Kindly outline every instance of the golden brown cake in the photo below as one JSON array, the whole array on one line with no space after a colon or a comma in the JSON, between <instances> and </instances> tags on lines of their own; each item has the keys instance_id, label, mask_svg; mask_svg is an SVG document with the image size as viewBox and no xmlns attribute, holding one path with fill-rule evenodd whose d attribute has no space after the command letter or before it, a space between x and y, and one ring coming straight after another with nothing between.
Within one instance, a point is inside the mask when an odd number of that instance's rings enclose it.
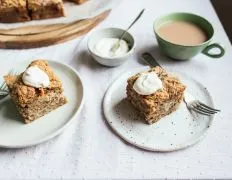
<instances>
[{"instance_id":1,"label":"golden brown cake","mask_svg":"<svg viewBox=\"0 0 232 180\"><path fill-rule=\"evenodd\" d=\"M28 13L27 8L26 0L0 0L0 22L8 23L17 22L29 21L30 19L30 17Z\"/></svg>"},{"instance_id":2,"label":"golden brown cake","mask_svg":"<svg viewBox=\"0 0 232 180\"><path fill-rule=\"evenodd\" d=\"M62 0L27 0L27 4L28 10L32 19L34 20L45 19L60 17L64 16L64 9Z\"/></svg>"},{"instance_id":3,"label":"golden brown cake","mask_svg":"<svg viewBox=\"0 0 232 180\"><path fill-rule=\"evenodd\" d=\"M7 23L21 22L26 21L43 19L56 18L65 16L64 9L64 5L62 0L0 0L0 22ZM77 4L81 4L87 1L88 0L65 0L68 1L73 2Z\"/></svg>"},{"instance_id":4,"label":"golden brown cake","mask_svg":"<svg viewBox=\"0 0 232 180\"><path fill-rule=\"evenodd\" d=\"M12 76L8 75L4 77L6 83L8 87L11 98L15 104L19 112L23 118L26 124L31 122L63 105L67 103L67 100L63 93L62 83L49 66L47 61L43 60L36 60L31 63L28 67L35 66L42 70L48 75L50 82L49 88L35 88L24 84L22 77L23 73L17 76Z\"/></svg>"},{"instance_id":5,"label":"golden brown cake","mask_svg":"<svg viewBox=\"0 0 232 180\"><path fill-rule=\"evenodd\" d=\"M138 109L142 117L150 124L154 123L161 119L163 117L171 113L177 109L179 105L182 101L184 96L184 91L186 87L182 84L178 78L173 76L169 74L163 69L159 67L156 67L151 69L147 72L155 72L158 76L162 82L163 86L163 88L158 90L152 94L148 95L141 95L136 92L133 87L134 84L141 74L142 73L139 73L133 76L128 79L126 91L127 91L127 98L132 104L136 109Z\"/></svg>"}]
</instances>

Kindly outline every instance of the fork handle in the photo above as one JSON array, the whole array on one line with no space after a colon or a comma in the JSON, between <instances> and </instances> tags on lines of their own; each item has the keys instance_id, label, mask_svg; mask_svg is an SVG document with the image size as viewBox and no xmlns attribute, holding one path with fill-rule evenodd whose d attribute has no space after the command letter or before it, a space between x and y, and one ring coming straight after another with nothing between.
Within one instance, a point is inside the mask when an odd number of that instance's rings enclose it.
<instances>
[{"instance_id":1,"label":"fork handle","mask_svg":"<svg viewBox=\"0 0 232 180\"><path fill-rule=\"evenodd\" d=\"M149 66L154 67L158 66L161 67L161 66L150 53L146 52L142 54L142 57L143 59Z\"/></svg>"}]
</instances>

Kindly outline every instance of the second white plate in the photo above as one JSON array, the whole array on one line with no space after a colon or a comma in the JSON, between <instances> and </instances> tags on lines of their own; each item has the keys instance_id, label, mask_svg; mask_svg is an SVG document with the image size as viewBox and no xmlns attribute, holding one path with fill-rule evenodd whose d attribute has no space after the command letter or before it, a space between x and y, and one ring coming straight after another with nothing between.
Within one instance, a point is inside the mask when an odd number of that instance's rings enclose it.
<instances>
[{"instance_id":1,"label":"second white plate","mask_svg":"<svg viewBox=\"0 0 232 180\"><path fill-rule=\"evenodd\" d=\"M38 144L46 141L54 137L59 134L74 120L76 116L80 111L83 104L84 94L84 88L81 79L79 75L74 69L69 66L59 62L51 61L47 61L57 75L61 80L63 84L64 92L68 100L68 103L33 122L29 124L24 124L21 117L17 111L15 106L11 100L9 96L5 98L0 100L0 147L13 148L18 148L30 146ZM19 64L11 64L15 69L20 72L24 71L27 66L30 62L26 61Z\"/></svg>"},{"instance_id":2,"label":"second white plate","mask_svg":"<svg viewBox=\"0 0 232 180\"><path fill-rule=\"evenodd\" d=\"M104 100L104 113L107 121L114 131L123 139L133 145L143 149L154 151L172 151L182 149L192 145L202 139L208 130L213 120L213 116L209 117L190 113L183 102L178 110L163 118L155 124L149 125L142 118L138 116L137 110L126 100L126 91L127 79L134 74L146 69L142 68L124 74L115 81L107 91ZM180 73L175 73L187 87L186 91L209 106L214 107L212 99L209 93L203 85L186 74Z\"/></svg>"}]
</instances>

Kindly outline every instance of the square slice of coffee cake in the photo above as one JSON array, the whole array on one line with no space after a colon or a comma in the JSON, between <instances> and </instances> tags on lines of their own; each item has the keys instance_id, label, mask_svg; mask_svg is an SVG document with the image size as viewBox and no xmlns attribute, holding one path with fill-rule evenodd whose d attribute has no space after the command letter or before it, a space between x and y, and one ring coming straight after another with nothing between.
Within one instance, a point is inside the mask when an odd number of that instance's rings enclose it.
<instances>
[{"instance_id":1,"label":"square slice of coffee cake","mask_svg":"<svg viewBox=\"0 0 232 180\"><path fill-rule=\"evenodd\" d=\"M184 96L184 91L186 87L182 84L178 78L173 76L165 71L165 70L159 67L155 67L146 72L139 73L133 76L128 79L126 91L127 91L127 98L136 109L138 109L142 117L150 124L154 123L161 119L163 117L171 113L176 110L182 101ZM150 72L155 72L160 80L161 80L163 88L160 89L151 94L147 95L142 95L136 92L134 88L133 89L134 84L139 77L140 77L142 73L147 73Z\"/></svg>"},{"instance_id":2,"label":"square slice of coffee cake","mask_svg":"<svg viewBox=\"0 0 232 180\"><path fill-rule=\"evenodd\" d=\"M28 81L25 85L25 81L23 78L24 74L26 71L17 76L7 75L4 78L9 90L9 93L18 110L20 114L23 118L26 123L30 123L39 118L54 110L59 107L67 103L67 100L63 93L62 83L60 79L54 74L53 70L49 66L47 61L43 60L36 60L31 63L26 70L32 67L38 71L42 71L48 79L50 85L46 87L35 87L28 85ZM31 79L34 78L35 80L35 77L30 77ZM37 76L38 79L42 77Z\"/></svg>"}]
</instances>

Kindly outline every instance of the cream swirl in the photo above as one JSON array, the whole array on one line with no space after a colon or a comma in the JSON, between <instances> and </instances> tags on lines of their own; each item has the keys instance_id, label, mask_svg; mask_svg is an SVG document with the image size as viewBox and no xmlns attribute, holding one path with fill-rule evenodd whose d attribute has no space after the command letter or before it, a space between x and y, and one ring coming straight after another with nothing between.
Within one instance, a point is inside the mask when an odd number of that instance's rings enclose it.
<instances>
[{"instance_id":1,"label":"cream swirl","mask_svg":"<svg viewBox=\"0 0 232 180\"><path fill-rule=\"evenodd\" d=\"M32 66L28 68L27 68L25 72L23 74L22 79L24 83L25 84L32 87L39 88L44 88L49 87L50 83L50 81L48 75L42 70L38 67L36 66Z\"/></svg>"},{"instance_id":2,"label":"cream swirl","mask_svg":"<svg viewBox=\"0 0 232 180\"><path fill-rule=\"evenodd\" d=\"M124 40L120 40L119 44L119 47L115 50L117 51L113 51L112 48L119 40L120 39L114 38L103 38L95 45L95 49L94 49L97 54L104 57L116 57L121 56L125 54L129 51L129 47L128 43Z\"/></svg>"},{"instance_id":3,"label":"cream swirl","mask_svg":"<svg viewBox=\"0 0 232 180\"><path fill-rule=\"evenodd\" d=\"M133 86L133 88L138 94L143 95L149 95L154 93L158 90L163 88L162 82L159 78L155 72L148 72L146 73L142 73L139 77L135 82Z\"/></svg>"}]
</instances>

